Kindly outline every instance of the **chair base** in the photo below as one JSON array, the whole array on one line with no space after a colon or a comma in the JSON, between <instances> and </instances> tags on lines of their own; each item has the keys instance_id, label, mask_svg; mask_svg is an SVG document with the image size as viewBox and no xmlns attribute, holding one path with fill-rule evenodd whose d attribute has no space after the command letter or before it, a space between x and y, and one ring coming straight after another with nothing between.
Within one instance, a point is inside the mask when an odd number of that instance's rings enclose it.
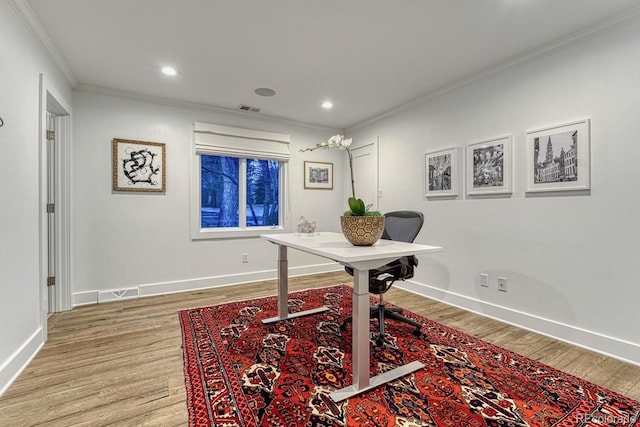
<instances>
[{"instance_id":1,"label":"chair base","mask_svg":"<svg viewBox=\"0 0 640 427\"><path fill-rule=\"evenodd\" d=\"M422 325L400 314L403 310L398 307L387 307L384 305L376 305L374 306L370 306L370 318L376 318L379 322L379 333L375 341L377 346L382 346L384 343L384 318L391 319L405 323L414 326L413 334L417 336L421 334L420 329ZM341 323L340 327L341 331L345 331L349 323L353 323L353 317L348 317Z\"/></svg>"}]
</instances>

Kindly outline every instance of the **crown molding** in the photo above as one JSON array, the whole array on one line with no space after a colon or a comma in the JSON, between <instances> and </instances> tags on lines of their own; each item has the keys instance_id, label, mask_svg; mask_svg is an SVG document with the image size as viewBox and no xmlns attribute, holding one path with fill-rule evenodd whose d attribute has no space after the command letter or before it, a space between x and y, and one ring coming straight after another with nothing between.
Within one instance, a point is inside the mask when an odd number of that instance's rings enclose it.
<instances>
[{"instance_id":1,"label":"crown molding","mask_svg":"<svg viewBox=\"0 0 640 427\"><path fill-rule=\"evenodd\" d=\"M73 88L79 92L83 92L132 100L147 103L170 107L217 112L235 115L239 117L250 117L256 120L265 120L273 122L325 131L337 132L342 131L337 128L283 118L245 111L240 111L232 109L205 104L178 100L171 98L150 95L129 91L79 83Z\"/></svg>"},{"instance_id":2,"label":"crown molding","mask_svg":"<svg viewBox=\"0 0 640 427\"><path fill-rule=\"evenodd\" d=\"M78 85L78 81L62 54L61 54L35 14L33 10L26 0L8 0L8 3L11 5L25 25L30 31L38 43L52 63L65 77L74 88Z\"/></svg>"},{"instance_id":3,"label":"crown molding","mask_svg":"<svg viewBox=\"0 0 640 427\"><path fill-rule=\"evenodd\" d=\"M513 57L501 63L477 72L472 76L455 82L424 94L414 99L399 105L383 113L347 127L344 132L351 133L357 129L376 122L380 120L397 114L462 87L482 80L500 72L514 67L546 54L572 46L584 40L622 27L634 20L640 15L640 6L634 6L626 11L570 34L565 37L558 39L519 55Z\"/></svg>"}]
</instances>

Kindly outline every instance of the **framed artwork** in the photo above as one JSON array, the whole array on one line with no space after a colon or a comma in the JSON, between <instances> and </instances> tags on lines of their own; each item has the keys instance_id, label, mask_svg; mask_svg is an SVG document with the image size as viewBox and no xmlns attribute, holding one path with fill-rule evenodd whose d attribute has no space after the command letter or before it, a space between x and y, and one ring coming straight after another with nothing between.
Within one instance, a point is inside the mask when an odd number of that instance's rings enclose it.
<instances>
[{"instance_id":1,"label":"framed artwork","mask_svg":"<svg viewBox=\"0 0 640 427\"><path fill-rule=\"evenodd\" d=\"M424 179L425 197L429 198L434 197L441 197L458 196L459 182L459 172L458 147L454 147L425 153L425 177Z\"/></svg>"},{"instance_id":2,"label":"framed artwork","mask_svg":"<svg viewBox=\"0 0 640 427\"><path fill-rule=\"evenodd\" d=\"M475 143L467 145L466 163L467 195L478 195L505 194L512 194L512 170L513 166L512 157L512 136L507 136L499 138Z\"/></svg>"},{"instance_id":3,"label":"framed artwork","mask_svg":"<svg viewBox=\"0 0 640 427\"><path fill-rule=\"evenodd\" d=\"M586 190L590 189L590 119L583 120L533 131L527 133L526 142L526 192L540 192Z\"/></svg>"},{"instance_id":4,"label":"framed artwork","mask_svg":"<svg viewBox=\"0 0 640 427\"><path fill-rule=\"evenodd\" d=\"M141 192L166 192L166 167L165 144L161 143L138 141L122 139L112 139L112 191Z\"/></svg>"},{"instance_id":5,"label":"framed artwork","mask_svg":"<svg viewBox=\"0 0 640 427\"><path fill-rule=\"evenodd\" d=\"M333 189L333 163L304 161L304 189Z\"/></svg>"}]
</instances>

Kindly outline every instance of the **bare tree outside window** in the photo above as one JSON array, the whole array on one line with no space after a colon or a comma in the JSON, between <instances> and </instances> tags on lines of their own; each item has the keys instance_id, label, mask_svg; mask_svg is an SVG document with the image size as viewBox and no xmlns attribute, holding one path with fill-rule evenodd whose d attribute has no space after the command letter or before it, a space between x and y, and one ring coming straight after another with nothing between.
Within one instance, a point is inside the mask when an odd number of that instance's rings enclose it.
<instances>
[{"instance_id":1,"label":"bare tree outside window","mask_svg":"<svg viewBox=\"0 0 640 427\"><path fill-rule=\"evenodd\" d=\"M279 219L279 162L274 160L246 159L222 156L201 155L201 228L213 228L267 226L278 225ZM241 185L245 185L246 193L246 212L240 216L240 194L239 189ZM241 162L246 162L246 176L240 176L240 166Z\"/></svg>"}]
</instances>

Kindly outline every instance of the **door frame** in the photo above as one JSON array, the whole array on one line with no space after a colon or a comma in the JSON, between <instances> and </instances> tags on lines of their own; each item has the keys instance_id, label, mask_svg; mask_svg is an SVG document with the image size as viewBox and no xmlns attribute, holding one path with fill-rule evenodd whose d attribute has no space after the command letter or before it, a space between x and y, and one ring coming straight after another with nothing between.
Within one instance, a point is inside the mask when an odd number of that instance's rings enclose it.
<instances>
[{"instance_id":1,"label":"door frame","mask_svg":"<svg viewBox=\"0 0 640 427\"><path fill-rule=\"evenodd\" d=\"M71 288L71 224L70 217L71 193L70 189L71 177L70 159L71 135L71 106L48 81L41 73L39 79L40 86L39 143L39 159L40 185L39 206L40 276L40 300L41 322L45 341L47 336L48 300L47 278L48 274L48 220L46 211L48 183L47 141L47 111L55 114L56 141L53 155L56 166L54 175L55 201L55 265L56 278L55 297L55 312L72 309Z\"/></svg>"}]
</instances>

